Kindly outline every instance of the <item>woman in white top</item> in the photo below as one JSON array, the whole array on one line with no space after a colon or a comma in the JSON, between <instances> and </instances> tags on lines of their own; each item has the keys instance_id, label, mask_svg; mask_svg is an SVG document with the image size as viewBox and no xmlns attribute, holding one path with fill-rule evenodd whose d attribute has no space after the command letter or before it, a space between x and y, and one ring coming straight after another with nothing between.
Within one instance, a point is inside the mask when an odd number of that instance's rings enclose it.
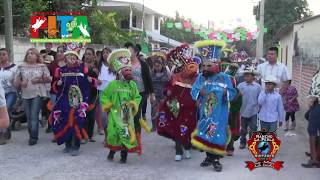
<instances>
[{"instance_id":1,"label":"woman in white top","mask_svg":"<svg viewBox=\"0 0 320 180\"><path fill-rule=\"evenodd\" d=\"M97 89L99 90L99 93L105 89L110 82L116 79L116 77L115 72L112 72L109 67L107 60L108 57L112 50L107 47L103 49L98 63L99 74L98 79L98 85ZM99 134L103 134L105 127L106 129L107 123L107 115L106 113L102 111L101 106L99 103L97 110L97 118Z\"/></svg>"},{"instance_id":2,"label":"woman in white top","mask_svg":"<svg viewBox=\"0 0 320 180\"><path fill-rule=\"evenodd\" d=\"M17 71L14 82L15 86L21 88L23 103L24 101L24 108L26 113L28 125L29 133L29 145L33 145L37 144L38 137L39 115L42 104L42 97L49 97L49 94L47 90L47 84L51 84L51 79L49 71L46 65L42 63L42 58L38 50L34 48L30 48L26 53L24 60L24 63L18 66Z\"/></svg>"}]
</instances>

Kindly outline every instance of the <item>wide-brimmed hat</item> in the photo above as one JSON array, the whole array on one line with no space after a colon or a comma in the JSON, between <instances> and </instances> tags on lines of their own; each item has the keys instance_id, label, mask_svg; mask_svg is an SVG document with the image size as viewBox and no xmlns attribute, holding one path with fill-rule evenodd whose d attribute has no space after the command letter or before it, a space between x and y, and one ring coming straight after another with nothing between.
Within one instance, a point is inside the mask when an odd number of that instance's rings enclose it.
<instances>
[{"instance_id":1,"label":"wide-brimmed hat","mask_svg":"<svg viewBox=\"0 0 320 180\"><path fill-rule=\"evenodd\" d=\"M272 75L268 75L265 79L261 80L265 83L271 83L278 84L278 81L276 77Z\"/></svg>"},{"instance_id":2,"label":"wide-brimmed hat","mask_svg":"<svg viewBox=\"0 0 320 180\"><path fill-rule=\"evenodd\" d=\"M203 62L204 61L211 61L213 62L220 61L221 51L224 46L225 48L226 43L224 41L212 40L205 40L201 41L195 42L195 47L197 47L200 54L201 54Z\"/></svg>"},{"instance_id":3,"label":"wide-brimmed hat","mask_svg":"<svg viewBox=\"0 0 320 180\"><path fill-rule=\"evenodd\" d=\"M127 67L131 67L130 57L131 55L130 51L127 49L119 49L112 51L109 55L107 61L110 65L112 70L113 69L115 72L119 72L122 68Z\"/></svg>"},{"instance_id":4,"label":"wide-brimmed hat","mask_svg":"<svg viewBox=\"0 0 320 180\"><path fill-rule=\"evenodd\" d=\"M240 73L245 74L249 74L258 75L259 73L255 67L253 66L247 66L249 67L245 67Z\"/></svg>"}]
</instances>

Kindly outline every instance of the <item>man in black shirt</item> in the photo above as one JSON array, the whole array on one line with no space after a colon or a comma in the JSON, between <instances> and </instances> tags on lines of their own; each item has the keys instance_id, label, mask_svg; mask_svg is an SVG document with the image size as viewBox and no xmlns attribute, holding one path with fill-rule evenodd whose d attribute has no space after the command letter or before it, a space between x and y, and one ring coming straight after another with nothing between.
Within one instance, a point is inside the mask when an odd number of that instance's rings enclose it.
<instances>
[{"instance_id":1,"label":"man in black shirt","mask_svg":"<svg viewBox=\"0 0 320 180\"><path fill-rule=\"evenodd\" d=\"M53 45L52 43L45 43L45 49L41 50L40 53L43 54L51 55L51 56L55 57L57 53L55 51L51 50Z\"/></svg>"}]
</instances>

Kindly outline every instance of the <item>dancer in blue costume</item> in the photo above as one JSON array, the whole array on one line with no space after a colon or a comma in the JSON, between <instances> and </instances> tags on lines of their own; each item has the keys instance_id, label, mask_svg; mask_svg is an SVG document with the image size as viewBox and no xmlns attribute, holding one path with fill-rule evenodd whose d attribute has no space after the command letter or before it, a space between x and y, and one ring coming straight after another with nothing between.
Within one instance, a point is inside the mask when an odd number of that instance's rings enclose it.
<instances>
[{"instance_id":1,"label":"dancer in blue costume","mask_svg":"<svg viewBox=\"0 0 320 180\"><path fill-rule=\"evenodd\" d=\"M225 44L224 42L211 40L209 41L204 41L198 42L194 45L199 48L200 53L203 58L202 68L202 72L198 75L197 79L193 85L191 93L193 99L197 101L198 108L200 108L200 117L197 128L193 133L191 142L196 147L206 152L207 156L205 160L199 165L202 167L213 165L216 171L222 171L222 166L219 161L219 158L225 154L226 145L227 145L230 139L230 131L228 125L229 102L233 100L236 96L236 91L233 86L229 76L227 74L220 72L219 67L220 55L221 49Z\"/></svg>"},{"instance_id":2,"label":"dancer in blue costume","mask_svg":"<svg viewBox=\"0 0 320 180\"><path fill-rule=\"evenodd\" d=\"M65 149L62 151L65 153L69 153L73 156L77 156L79 154L80 142L83 139L88 139L88 135L84 129L84 125L86 117L86 112L88 108L89 91L90 85L94 86L95 80L88 76L88 68L81 63L78 58L78 52L73 50L65 51L66 61L66 66L60 68L56 70L55 76L57 80L53 83L55 91L57 92L57 98L56 103L54 107L49 121L52 127L55 139L58 145L65 143ZM77 44L70 44L70 49L76 48Z\"/></svg>"}]
</instances>

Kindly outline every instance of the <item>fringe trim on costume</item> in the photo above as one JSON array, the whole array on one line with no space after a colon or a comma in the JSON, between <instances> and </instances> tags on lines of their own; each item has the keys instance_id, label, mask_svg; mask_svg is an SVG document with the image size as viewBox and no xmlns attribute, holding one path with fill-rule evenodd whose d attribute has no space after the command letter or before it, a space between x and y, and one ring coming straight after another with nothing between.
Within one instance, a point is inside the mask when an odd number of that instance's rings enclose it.
<instances>
[{"instance_id":1,"label":"fringe trim on costume","mask_svg":"<svg viewBox=\"0 0 320 180\"><path fill-rule=\"evenodd\" d=\"M111 102L104 105L102 105L102 109L104 112L108 112L111 108L112 107L112 103Z\"/></svg>"},{"instance_id":2,"label":"fringe trim on costume","mask_svg":"<svg viewBox=\"0 0 320 180\"><path fill-rule=\"evenodd\" d=\"M139 121L140 124L143 129L145 129L145 130L149 135L151 133L151 129L148 125L146 121L145 121L142 117Z\"/></svg>"},{"instance_id":3,"label":"fringe trim on costume","mask_svg":"<svg viewBox=\"0 0 320 180\"><path fill-rule=\"evenodd\" d=\"M66 125L63 129L63 130L54 135L55 137L55 139L59 139L62 136L67 132L69 128L73 126L75 120L74 116L75 118L75 109L73 108L71 108L69 114L69 116L68 121Z\"/></svg>"},{"instance_id":4,"label":"fringe trim on costume","mask_svg":"<svg viewBox=\"0 0 320 180\"><path fill-rule=\"evenodd\" d=\"M110 150L115 151L128 150L129 153L138 153L138 155L140 155L139 152L139 147L137 146L133 148L129 149L124 146L113 146L109 144L106 143L105 147L109 148Z\"/></svg>"},{"instance_id":5,"label":"fringe trim on costume","mask_svg":"<svg viewBox=\"0 0 320 180\"><path fill-rule=\"evenodd\" d=\"M52 111L54 106L51 100L46 104L47 109L50 111Z\"/></svg>"},{"instance_id":6,"label":"fringe trim on costume","mask_svg":"<svg viewBox=\"0 0 320 180\"><path fill-rule=\"evenodd\" d=\"M128 103L132 105L132 113L134 117L137 113L138 111L138 106L135 101L131 101Z\"/></svg>"},{"instance_id":7,"label":"fringe trim on costume","mask_svg":"<svg viewBox=\"0 0 320 180\"><path fill-rule=\"evenodd\" d=\"M132 127L132 125L131 127L129 124L128 129L130 136L130 144L134 144L135 140L136 140L136 136Z\"/></svg>"},{"instance_id":8,"label":"fringe trim on costume","mask_svg":"<svg viewBox=\"0 0 320 180\"><path fill-rule=\"evenodd\" d=\"M218 155L224 156L225 155L225 151L226 147L229 143L231 139L231 133L229 129L228 127L227 134L227 141L225 147L222 147L218 145L212 144L201 142L201 138L197 136L196 137L198 130L196 130L192 133L191 137L191 141L192 145L199 149L203 150L204 151ZM214 146L216 147L213 147Z\"/></svg>"}]
</instances>

